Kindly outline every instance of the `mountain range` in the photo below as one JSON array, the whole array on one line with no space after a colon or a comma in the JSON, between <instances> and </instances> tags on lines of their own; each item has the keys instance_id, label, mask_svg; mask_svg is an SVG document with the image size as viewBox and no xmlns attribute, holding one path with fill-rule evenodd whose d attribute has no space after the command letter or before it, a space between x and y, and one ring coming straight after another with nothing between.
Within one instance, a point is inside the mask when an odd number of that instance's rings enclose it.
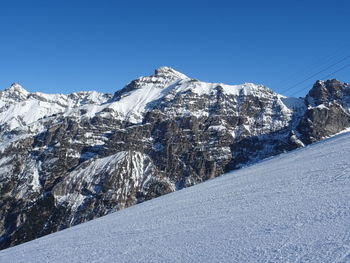
<instances>
[{"instance_id":1,"label":"mountain range","mask_svg":"<svg viewBox=\"0 0 350 263\"><path fill-rule=\"evenodd\" d=\"M228 85L220 83L207 83L189 77L169 67L160 67L152 75L134 80L113 94L104 94L96 92L80 92L67 95L59 94L30 93L16 83L0 93L0 248L5 248L25 242L160 196L191 186L278 154L311 144L338 133L350 126L350 85L334 79L316 82L304 98L294 98L281 95L262 85L247 83L239 85Z\"/></svg>"}]
</instances>

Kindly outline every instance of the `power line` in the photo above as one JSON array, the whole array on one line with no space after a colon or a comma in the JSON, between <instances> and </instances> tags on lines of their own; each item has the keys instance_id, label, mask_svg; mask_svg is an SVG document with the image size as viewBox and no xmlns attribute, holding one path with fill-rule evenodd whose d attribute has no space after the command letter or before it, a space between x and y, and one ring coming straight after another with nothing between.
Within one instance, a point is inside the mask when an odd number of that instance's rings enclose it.
<instances>
[{"instance_id":1,"label":"power line","mask_svg":"<svg viewBox=\"0 0 350 263\"><path fill-rule=\"evenodd\" d=\"M285 80L280 82L277 86L284 86L289 83L293 81L296 77L303 73L308 72L305 74L311 74L315 69L323 67L324 64L327 64L340 55L343 55L344 51L347 53L350 46L350 43L345 43L347 44L343 45L328 55L320 59L309 65L308 69L304 69L297 72L296 72L289 77Z\"/></svg>"},{"instance_id":2,"label":"power line","mask_svg":"<svg viewBox=\"0 0 350 263\"><path fill-rule=\"evenodd\" d=\"M347 56L336 62L319 71L313 74L305 79L302 80L286 89L282 90L282 92L286 92L293 89L294 88L307 81L311 79L321 73L322 73L335 66L346 60L350 57L348 54Z\"/></svg>"},{"instance_id":3,"label":"power line","mask_svg":"<svg viewBox=\"0 0 350 263\"><path fill-rule=\"evenodd\" d=\"M341 72L339 71L346 69L344 68L350 67L350 64L348 64L331 73L323 77L322 78L322 79L326 79L336 73ZM293 93L292 93L288 96L292 96L310 87L308 86L303 87L302 89L298 90Z\"/></svg>"},{"instance_id":4,"label":"power line","mask_svg":"<svg viewBox=\"0 0 350 263\"><path fill-rule=\"evenodd\" d=\"M323 77L322 79L325 79L336 73L337 73L342 70L350 66L350 64L348 64L339 69L329 74L328 75Z\"/></svg>"}]
</instances>

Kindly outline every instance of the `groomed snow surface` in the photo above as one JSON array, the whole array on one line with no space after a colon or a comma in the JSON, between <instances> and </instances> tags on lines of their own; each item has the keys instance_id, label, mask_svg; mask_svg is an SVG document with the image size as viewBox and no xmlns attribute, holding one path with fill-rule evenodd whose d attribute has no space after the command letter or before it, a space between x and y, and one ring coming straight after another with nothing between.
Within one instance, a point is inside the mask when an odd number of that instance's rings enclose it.
<instances>
[{"instance_id":1,"label":"groomed snow surface","mask_svg":"<svg viewBox=\"0 0 350 263\"><path fill-rule=\"evenodd\" d=\"M126 209L109 215L0 252L0 262L15 262L177 262L350 262L350 133L344 133L320 143L279 156L206 182Z\"/></svg>"}]
</instances>

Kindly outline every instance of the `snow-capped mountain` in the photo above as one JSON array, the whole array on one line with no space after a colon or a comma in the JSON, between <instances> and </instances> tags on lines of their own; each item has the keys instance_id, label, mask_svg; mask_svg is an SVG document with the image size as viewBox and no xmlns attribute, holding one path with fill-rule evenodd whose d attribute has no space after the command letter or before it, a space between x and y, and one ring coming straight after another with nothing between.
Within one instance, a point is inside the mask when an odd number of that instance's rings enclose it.
<instances>
[{"instance_id":1,"label":"snow-capped mountain","mask_svg":"<svg viewBox=\"0 0 350 263\"><path fill-rule=\"evenodd\" d=\"M277 156L249 167L238 170L189 188L152 200L77 226L32 241L15 247L0 251L1 262L32 263L48 262L52 263L79 262L288 262L328 263L333 262L350 262L350 177L348 172L350 168L350 133L345 133L308 147ZM119 156L112 159L119 160Z\"/></svg>"},{"instance_id":2,"label":"snow-capped mountain","mask_svg":"<svg viewBox=\"0 0 350 263\"><path fill-rule=\"evenodd\" d=\"M85 92L73 93L69 95L59 94L46 94L38 92L32 93L25 90L21 85L14 83L7 89L0 92L0 124L3 128L7 127L7 130L12 130L19 127L26 127L42 118L56 114L63 113L69 114L73 109L78 108L84 105L99 105L107 101L111 98L111 94L102 94L95 92Z\"/></svg>"},{"instance_id":3,"label":"snow-capped mountain","mask_svg":"<svg viewBox=\"0 0 350 263\"><path fill-rule=\"evenodd\" d=\"M350 102L349 84L334 80L318 81L305 98L288 98L272 91L264 86L248 83L240 85L227 85L220 83L207 83L191 78L168 67L161 67L152 75L134 80L113 95L94 92L80 92L67 95L57 94L29 93L17 83L0 93L0 247L3 248L24 242L162 195L190 186L268 157L303 146L332 135L350 126L349 108Z\"/></svg>"}]
</instances>

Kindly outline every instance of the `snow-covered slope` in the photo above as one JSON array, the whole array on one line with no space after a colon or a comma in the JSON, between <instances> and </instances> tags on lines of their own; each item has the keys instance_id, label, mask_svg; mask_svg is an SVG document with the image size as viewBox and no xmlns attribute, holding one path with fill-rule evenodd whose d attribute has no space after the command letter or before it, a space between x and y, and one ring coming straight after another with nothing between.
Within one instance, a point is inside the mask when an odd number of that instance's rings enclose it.
<instances>
[{"instance_id":1,"label":"snow-covered slope","mask_svg":"<svg viewBox=\"0 0 350 263\"><path fill-rule=\"evenodd\" d=\"M137 78L113 94L103 94L95 92L80 92L66 95L56 94L30 93L16 83L0 93L0 249L16 245L160 196L178 190L194 185L257 161L319 141L350 127L350 84L335 80L317 81L305 98L288 98L276 93L264 86L248 83L237 85L204 82L189 77L169 67L160 67L152 75Z\"/></svg>"},{"instance_id":2,"label":"snow-covered slope","mask_svg":"<svg viewBox=\"0 0 350 263\"><path fill-rule=\"evenodd\" d=\"M0 252L0 262L183 262L350 262L350 156L350 133L345 133L324 141L274 158L186 189L146 202L89 222Z\"/></svg>"}]
</instances>

